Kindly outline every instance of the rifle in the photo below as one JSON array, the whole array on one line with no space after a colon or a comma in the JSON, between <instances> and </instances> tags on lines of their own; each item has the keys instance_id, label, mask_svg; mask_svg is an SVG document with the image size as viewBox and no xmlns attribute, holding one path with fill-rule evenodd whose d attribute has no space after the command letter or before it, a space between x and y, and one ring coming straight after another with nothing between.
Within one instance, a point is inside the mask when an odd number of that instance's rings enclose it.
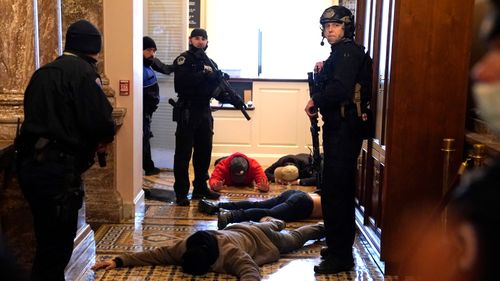
<instances>
[{"instance_id":1,"label":"rifle","mask_svg":"<svg viewBox=\"0 0 500 281\"><path fill-rule=\"evenodd\" d=\"M322 157L320 153L319 135L320 129L318 125L318 117L316 116L310 118L310 130L312 138L312 142L313 148L312 153L313 155L311 164L316 174L317 181L316 182L317 188L320 189L321 182L322 178L321 170L322 166ZM312 99L313 94L320 91L319 81L316 81L313 73L308 71L308 75L309 93ZM317 107L315 107L314 112L318 111Z\"/></svg>"},{"instance_id":2,"label":"rifle","mask_svg":"<svg viewBox=\"0 0 500 281\"><path fill-rule=\"evenodd\" d=\"M247 107L242 99L235 91L228 82L228 75L219 70L212 61L206 54L203 49L199 49L199 53L203 56L204 61L208 63L211 68L216 76L216 80L218 81L218 85L212 93L212 97L213 97L223 103L229 103L241 111L244 116L249 121L251 118L246 111Z\"/></svg>"}]
</instances>

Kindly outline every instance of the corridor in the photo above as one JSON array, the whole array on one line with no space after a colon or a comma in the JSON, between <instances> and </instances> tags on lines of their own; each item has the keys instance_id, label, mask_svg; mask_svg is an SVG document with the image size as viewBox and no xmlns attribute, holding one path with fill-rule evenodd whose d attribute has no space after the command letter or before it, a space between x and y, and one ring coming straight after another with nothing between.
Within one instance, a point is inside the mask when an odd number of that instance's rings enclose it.
<instances>
[{"instance_id":1,"label":"corridor","mask_svg":"<svg viewBox=\"0 0 500 281\"><path fill-rule=\"evenodd\" d=\"M237 280L234 276L222 274L212 273L196 277L183 273L180 267L174 266L148 266L129 268L122 268L108 271L100 270L94 273L90 268L96 259L102 259L112 257L130 251L140 251L171 244L178 239L185 237L198 230L211 229L217 229L217 217L203 214L197 211L197 201L193 200L190 207L180 207L171 202L167 202L152 200L145 200L145 204L137 214L135 220L125 221L119 224L103 224L95 233L95 256L90 256L83 272L68 272L68 280L88 281L93 280L105 281L112 280L151 280ZM356 264L355 271L333 275L314 275L313 266L320 261L319 252L325 241L310 241L302 249L283 256L280 261L260 267L263 280L295 280L299 281L316 280L398 280L394 277L384 277L380 267L372 257L372 250L364 237L360 235L356 238L354 251ZM277 195L287 188L286 186L272 185L270 193L257 193L250 188L229 188L221 195L221 201L256 200L262 200ZM173 196L173 175L171 171L163 170L160 175L144 177L144 188L149 189L153 188L162 190L165 196ZM317 222L312 220L287 223L287 228L295 228L302 225ZM312 191L314 187L300 187L305 191Z\"/></svg>"}]
</instances>

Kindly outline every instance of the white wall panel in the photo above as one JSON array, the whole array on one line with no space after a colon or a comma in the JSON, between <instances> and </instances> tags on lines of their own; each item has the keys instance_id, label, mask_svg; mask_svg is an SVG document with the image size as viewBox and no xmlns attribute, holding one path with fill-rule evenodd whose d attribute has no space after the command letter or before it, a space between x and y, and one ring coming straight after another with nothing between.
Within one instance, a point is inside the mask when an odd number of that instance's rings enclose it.
<instances>
[{"instance_id":1,"label":"white wall panel","mask_svg":"<svg viewBox=\"0 0 500 281\"><path fill-rule=\"evenodd\" d=\"M253 86L253 102L256 109L248 111L252 119L248 122L238 110L221 110L214 113L214 142L212 158L215 159L238 151L256 159L263 165L270 165L280 157L287 154L308 153L311 142L310 123L304 111L305 106L309 98L307 82L254 81Z\"/></svg>"}]
</instances>

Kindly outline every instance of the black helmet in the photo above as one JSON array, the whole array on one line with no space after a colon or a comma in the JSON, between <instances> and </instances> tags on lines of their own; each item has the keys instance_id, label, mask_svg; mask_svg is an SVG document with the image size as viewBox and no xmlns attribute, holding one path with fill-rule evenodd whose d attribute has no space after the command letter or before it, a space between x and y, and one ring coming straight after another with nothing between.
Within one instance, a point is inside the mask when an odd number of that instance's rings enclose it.
<instances>
[{"instance_id":1,"label":"black helmet","mask_svg":"<svg viewBox=\"0 0 500 281\"><path fill-rule=\"evenodd\" d=\"M323 27L327 23L331 22L344 23L345 28L345 32L344 36L347 38L354 38L355 24L354 17L352 13L348 8L341 6L334 5L326 9L323 13L320 18L320 23Z\"/></svg>"}]
</instances>

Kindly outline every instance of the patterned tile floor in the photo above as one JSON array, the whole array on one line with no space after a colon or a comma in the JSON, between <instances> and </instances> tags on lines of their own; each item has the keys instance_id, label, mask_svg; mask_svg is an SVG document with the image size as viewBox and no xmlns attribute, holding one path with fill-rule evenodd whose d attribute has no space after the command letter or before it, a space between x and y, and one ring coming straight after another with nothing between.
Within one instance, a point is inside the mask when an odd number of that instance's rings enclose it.
<instances>
[{"instance_id":1,"label":"patterned tile floor","mask_svg":"<svg viewBox=\"0 0 500 281\"><path fill-rule=\"evenodd\" d=\"M132 251L140 251L171 244L178 239L185 237L197 230L217 229L217 217L202 214L197 211L197 200L193 200L190 207L178 207L174 203L154 200L145 200L145 204L134 220L126 221L120 224L104 224L95 233L95 249L96 255L92 257L78 281L101 280L99 281L118 280L136 281L141 280L237 280L234 276L224 274L210 273L196 278L190 275L184 274L180 268L175 266L146 266L93 272L90 268L93 264L93 260L113 257L122 253ZM264 265L261 269L263 280L295 280L299 281L316 280L398 280L393 277L384 277L380 269L371 257L368 243L361 236L357 236L354 249L356 266L355 271L333 275L314 275L313 266L319 262L319 250L324 245L324 241L309 241L302 249L283 256L279 261L271 264ZM249 188L228 188L221 197L221 201L240 200L262 200L282 192L287 186L271 186L271 192L266 194L257 192ZM145 177L144 188L160 189L163 195L173 196L173 177L171 171L162 171L161 175ZM294 228L309 223L315 223L315 220L286 223L288 228ZM313 190L306 187L301 189L307 191Z\"/></svg>"}]
</instances>

